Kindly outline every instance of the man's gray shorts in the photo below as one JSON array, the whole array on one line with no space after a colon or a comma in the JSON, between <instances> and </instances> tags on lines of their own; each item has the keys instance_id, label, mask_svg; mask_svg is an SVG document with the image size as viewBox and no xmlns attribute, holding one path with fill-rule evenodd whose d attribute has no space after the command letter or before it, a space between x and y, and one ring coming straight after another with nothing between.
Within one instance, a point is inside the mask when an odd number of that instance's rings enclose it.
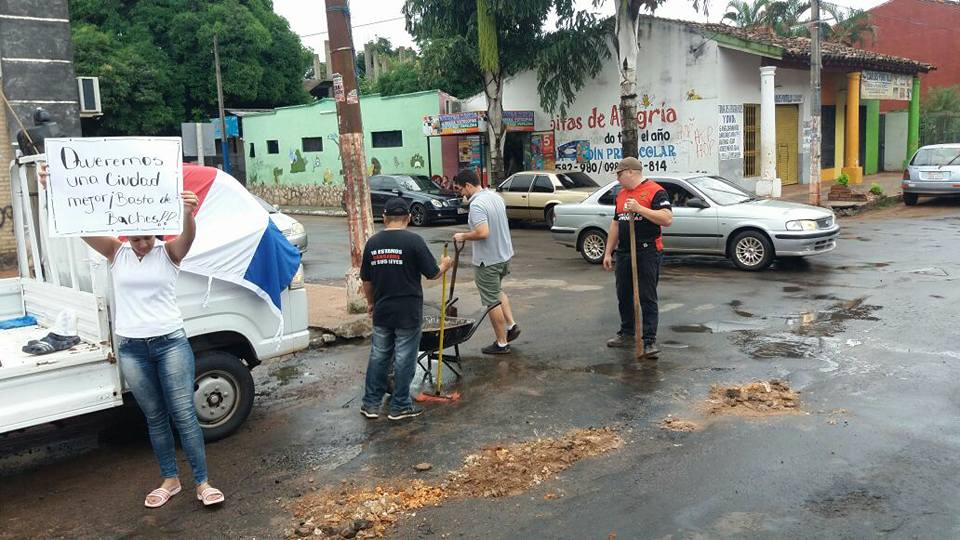
<instances>
[{"instance_id":1,"label":"man's gray shorts","mask_svg":"<svg viewBox=\"0 0 960 540\"><path fill-rule=\"evenodd\" d=\"M483 306L487 307L492 305L499 301L502 280L509 274L509 261L499 263L474 267L474 271L475 283L479 292Z\"/></svg>"}]
</instances>

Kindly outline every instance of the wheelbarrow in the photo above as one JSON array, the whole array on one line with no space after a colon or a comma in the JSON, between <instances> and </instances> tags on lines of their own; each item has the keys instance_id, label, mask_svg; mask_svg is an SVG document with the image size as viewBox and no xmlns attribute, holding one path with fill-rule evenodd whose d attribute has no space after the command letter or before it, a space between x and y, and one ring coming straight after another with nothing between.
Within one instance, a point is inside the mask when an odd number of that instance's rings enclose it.
<instances>
[{"instance_id":1,"label":"wheelbarrow","mask_svg":"<svg viewBox=\"0 0 960 540\"><path fill-rule=\"evenodd\" d=\"M499 301L487 307L477 319L454 317L456 318L447 317L445 322L444 335L444 350L454 347L454 356L444 355L444 362L454 373L458 380L461 376L461 357L459 345L469 340L474 334L489 312L500 305ZM440 319L438 315L423 316L423 328L419 348L421 352L417 360L424 373L423 380L429 380L433 384L432 365L438 357L440 332L439 327Z\"/></svg>"},{"instance_id":2,"label":"wheelbarrow","mask_svg":"<svg viewBox=\"0 0 960 540\"><path fill-rule=\"evenodd\" d=\"M461 376L461 357L459 346L469 340L474 334L491 310L501 305L498 301L485 309L477 319L446 317L444 332L444 350L454 347L454 356L444 355L444 363L455 375L458 380ZM420 340L417 362L424 372L422 380L435 384L432 371L434 362L438 359L440 334L439 327L439 315L424 315L423 320L423 329ZM392 395L394 387L394 363L391 357L388 380L388 393Z\"/></svg>"}]
</instances>

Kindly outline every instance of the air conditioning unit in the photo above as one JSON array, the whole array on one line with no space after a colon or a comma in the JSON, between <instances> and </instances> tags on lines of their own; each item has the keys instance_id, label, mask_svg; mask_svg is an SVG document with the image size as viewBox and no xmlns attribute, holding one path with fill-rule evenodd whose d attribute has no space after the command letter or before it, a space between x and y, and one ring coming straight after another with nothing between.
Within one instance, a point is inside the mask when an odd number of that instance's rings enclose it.
<instances>
[{"instance_id":1,"label":"air conditioning unit","mask_svg":"<svg viewBox=\"0 0 960 540\"><path fill-rule=\"evenodd\" d=\"M453 99L450 99L445 102L445 114L456 113L461 112L461 101Z\"/></svg>"},{"instance_id":2,"label":"air conditioning unit","mask_svg":"<svg viewBox=\"0 0 960 540\"><path fill-rule=\"evenodd\" d=\"M101 104L99 81L99 77L77 77L78 88L79 92L80 114L81 117L96 117L103 115Z\"/></svg>"}]
</instances>

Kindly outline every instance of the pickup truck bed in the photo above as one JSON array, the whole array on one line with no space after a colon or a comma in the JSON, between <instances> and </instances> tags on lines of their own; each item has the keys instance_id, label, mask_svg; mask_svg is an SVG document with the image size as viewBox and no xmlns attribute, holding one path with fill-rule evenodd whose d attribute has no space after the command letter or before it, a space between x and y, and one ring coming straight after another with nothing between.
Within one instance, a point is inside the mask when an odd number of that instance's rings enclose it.
<instances>
[{"instance_id":1,"label":"pickup truck bed","mask_svg":"<svg viewBox=\"0 0 960 540\"><path fill-rule=\"evenodd\" d=\"M22 352L22 347L30 340L39 339L47 335L49 330L37 325L5 330L0 330L0 369L4 370L5 375L22 370L37 371L42 371L44 366L57 365L63 366L69 364L84 363L91 360L104 359L105 352L99 347L93 344L83 342L70 349L37 356Z\"/></svg>"}]
</instances>

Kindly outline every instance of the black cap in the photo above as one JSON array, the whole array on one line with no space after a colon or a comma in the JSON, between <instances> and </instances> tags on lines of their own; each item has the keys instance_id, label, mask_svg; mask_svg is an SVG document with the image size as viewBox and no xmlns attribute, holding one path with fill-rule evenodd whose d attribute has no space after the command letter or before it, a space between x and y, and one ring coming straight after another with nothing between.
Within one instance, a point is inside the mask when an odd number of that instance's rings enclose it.
<instances>
[{"instance_id":1,"label":"black cap","mask_svg":"<svg viewBox=\"0 0 960 540\"><path fill-rule=\"evenodd\" d=\"M405 216L410 214L409 204L403 198L395 197L390 199L385 203L384 210L384 215L391 216Z\"/></svg>"}]
</instances>

